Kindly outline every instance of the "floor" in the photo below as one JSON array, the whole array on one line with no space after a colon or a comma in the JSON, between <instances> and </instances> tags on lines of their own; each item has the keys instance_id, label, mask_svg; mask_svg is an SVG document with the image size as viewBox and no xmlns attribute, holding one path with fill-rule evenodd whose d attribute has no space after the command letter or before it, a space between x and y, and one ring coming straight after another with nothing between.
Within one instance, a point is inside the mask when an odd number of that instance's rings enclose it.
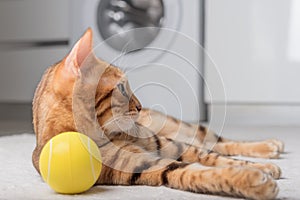
<instances>
[{"instance_id":1,"label":"floor","mask_svg":"<svg viewBox=\"0 0 300 200\"><path fill-rule=\"evenodd\" d=\"M84 194L78 195L62 195L54 193L41 179L32 166L31 161L31 153L35 144L35 138L31 131L23 131L28 134L15 134L13 129L10 136L6 130L5 136L0 137L0 175L1 179L0 184L0 199L49 199L53 200L60 199L123 199L155 199L189 199L216 200L231 199L227 197L220 197L209 195L205 195L175 190L164 187L130 186L100 186L94 187ZM245 126L225 126L222 135L227 137L244 140L257 140L271 138L277 138L283 140L286 146L286 152L277 160L270 160L282 168L283 176L278 182L280 189L278 199L285 200L293 200L300 199L300 182L298 179L300 176L300 150L299 146L300 136L300 126L253 126L249 127ZM15 130L18 131L22 125L18 126L18 122L15 122ZM261 159L252 159L261 162L267 162L267 160ZM6 123L2 121L0 125Z\"/></svg>"}]
</instances>

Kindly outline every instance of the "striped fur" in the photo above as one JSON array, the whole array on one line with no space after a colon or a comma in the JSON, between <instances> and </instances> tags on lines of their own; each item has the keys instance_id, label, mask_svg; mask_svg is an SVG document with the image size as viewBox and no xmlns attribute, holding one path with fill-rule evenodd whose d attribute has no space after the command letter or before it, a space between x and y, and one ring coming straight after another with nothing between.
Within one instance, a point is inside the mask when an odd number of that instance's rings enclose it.
<instances>
[{"instance_id":1,"label":"striped fur","mask_svg":"<svg viewBox=\"0 0 300 200\"><path fill-rule=\"evenodd\" d=\"M155 111L141 108L141 104L131 91L127 80L122 71L115 67L98 59L92 53L92 31L88 30L71 51L63 60L46 71L36 91L33 103L33 121L37 142L32 158L35 168L39 172L38 163L41 150L46 143L55 135L65 131L81 131L88 135L95 140L103 156L103 169L96 184L136 185L166 186L177 189L201 193L207 193L221 195L243 197L254 199L272 199L276 197L278 189L275 179L279 178L281 173L279 167L271 163L264 164L234 159L223 155L241 155L270 158L276 158L283 149L283 144L279 141L273 140L258 142L240 142L218 137L204 126L183 122L174 118ZM74 104L75 98L79 99L78 104ZM215 144L212 148L208 148L211 144ZM95 119L97 125L93 125ZM80 117L76 118L77 113Z\"/></svg>"}]
</instances>

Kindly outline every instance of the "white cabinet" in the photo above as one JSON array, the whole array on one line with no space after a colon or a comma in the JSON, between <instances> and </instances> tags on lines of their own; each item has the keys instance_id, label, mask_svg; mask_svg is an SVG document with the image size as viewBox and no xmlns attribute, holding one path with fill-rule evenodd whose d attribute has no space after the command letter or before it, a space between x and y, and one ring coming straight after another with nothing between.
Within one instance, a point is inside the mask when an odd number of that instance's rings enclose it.
<instances>
[{"instance_id":1,"label":"white cabinet","mask_svg":"<svg viewBox=\"0 0 300 200\"><path fill-rule=\"evenodd\" d=\"M20 102L22 103L31 102L32 100L35 89L42 75L46 68L60 60L67 53L68 47L44 47L42 48L35 48L23 50L18 50L0 51L0 62L1 60L0 69L0 102Z\"/></svg>"},{"instance_id":2,"label":"white cabinet","mask_svg":"<svg viewBox=\"0 0 300 200\"><path fill-rule=\"evenodd\" d=\"M285 104L300 104L300 98L300 1L296 0L248 0L244 1L238 0L208 0L206 7L206 40L205 42L207 50L218 69L223 80L226 93L227 102L232 103ZM220 85L220 78L213 62L206 62L205 71L206 80L210 90L214 95L210 96L206 89L206 102L213 103L224 102L223 89Z\"/></svg>"},{"instance_id":3,"label":"white cabinet","mask_svg":"<svg viewBox=\"0 0 300 200\"><path fill-rule=\"evenodd\" d=\"M69 34L69 0L0 0L0 42L6 41L21 41L32 40L37 41L44 40L48 40L67 39Z\"/></svg>"},{"instance_id":4,"label":"white cabinet","mask_svg":"<svg viewBox=\"0 0 300 200\"><path fill-rule=\"evenodd\" d=\"M0 103L21 102L28 103L32 101L33 93L42 74L47 67L55 63L64 57L68 51L67 43L69 38L69 0L0 0Z\"/></svg>"}]
</instances>

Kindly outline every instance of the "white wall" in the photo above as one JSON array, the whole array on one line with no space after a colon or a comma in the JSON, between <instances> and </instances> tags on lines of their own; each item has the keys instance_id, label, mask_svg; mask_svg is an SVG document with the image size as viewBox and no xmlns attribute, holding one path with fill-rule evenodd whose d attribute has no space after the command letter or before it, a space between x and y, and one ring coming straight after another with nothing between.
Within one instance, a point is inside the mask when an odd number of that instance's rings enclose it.
<instances>
[{"instance_id":1,"label":"white wall","mask_svg":"<svg viewBox=\"0 0 300 200\"><path fill-rule=\"evenodd\" d=\"M205 92L205 100L209 105L210 117L216 117L215 121L222 122L226 114L225 120L227 124L252 124L260 125L264 124L281 125L300 125L300 80L299 76L300 72L300 0L228 0L224 1L220 0L207 0L206 11L206 45L207 51L210 57L206 59L205 72L208 87Z\"/></svg>"},{"instance_id":2,"label":"white wall","mask_svg":"<svg viewBox=\"0 0 300 200\"><path fill-rule=\"evenodd\" d=\"M212 101L216 103L226 101L222 95L223 89L220 85L214 83L220 79L214 65L215 63L223 79L226 92L227 102L234 103L269 104L300 104L300 91L298 88L300 84L300 20L300 4L298 0L248 0L244 1L236 0L228 0L224 1L214 0L207 1L206 32L206 47L214 63L208 61L205 69L208 82L211 90L215 91ZM210 97L206 94L206 102L211 101Z\"/></svg>"}]
</instances>

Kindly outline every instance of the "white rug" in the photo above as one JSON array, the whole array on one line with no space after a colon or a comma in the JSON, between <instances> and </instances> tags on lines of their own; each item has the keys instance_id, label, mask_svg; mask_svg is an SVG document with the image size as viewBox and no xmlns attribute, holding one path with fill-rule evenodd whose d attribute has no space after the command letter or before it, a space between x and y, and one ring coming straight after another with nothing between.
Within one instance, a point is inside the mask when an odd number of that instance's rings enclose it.
<instances>
[{"instance_id":1,"label":"white rug","mask_svg":"<svg viewBox=\"0 0 300 200\"><path fill-rule=\"evenodd\" d=\"M202 199L206 200L225 199L231 198L198 194L170 189L165 187L131 186L100 186L94 187L87 192L79 195L61 195L54 192L44 183L33 167L31 161L31 154L35 144L35 136L32 134L17 135L0 137L0 199L47 199L51 200L70 199L125 199ZM300 186L300 153L299 142L300 138L299 129L293 130L288 134L286 129L280 129L272 133L272 136L282 139L286 142L286 147L288 153L283 155L281 160L271 160L282 168L284 178L278 181L280 188L279 199L300 199L300 194L299 190ZM244 136L244 139L251 137L253 139L268 138L267 135L255 134L240 134L239 137ZM266 160L258 160L264 162Z\"/></svg>"}]
</instances>

